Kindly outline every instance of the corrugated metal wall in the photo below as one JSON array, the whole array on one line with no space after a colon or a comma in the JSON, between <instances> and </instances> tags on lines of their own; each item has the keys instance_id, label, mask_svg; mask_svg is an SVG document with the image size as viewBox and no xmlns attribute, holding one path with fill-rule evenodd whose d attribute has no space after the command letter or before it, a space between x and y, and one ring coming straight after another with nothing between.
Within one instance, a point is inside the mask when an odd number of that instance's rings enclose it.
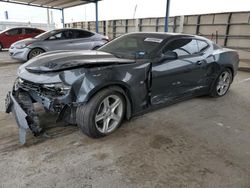
<instances>
[{"instance_id":1,"label":"corrugated metal wall","mask_svg":"<svg viewBox=\"0 0 250 188\"><path fill-rule=\"evenodd\" d=\"M250 59L250 11L248 12L241 12L212 14L196 15L181 16L171 17L169 21L169 32L175 32L193 34L201 35L213 40L220 45L230 48L237 49L240 53L241 59ZM142 19L112 20L99 22L99 32L105 35L107 35L112 39L129 32L139 31L152 32L164 32L164 18L144 18ZM95 32L95 22L77 22L75 23L69 23L64 25L67 27L80 28L84 28Z\"/></svg>"}]
</instances>

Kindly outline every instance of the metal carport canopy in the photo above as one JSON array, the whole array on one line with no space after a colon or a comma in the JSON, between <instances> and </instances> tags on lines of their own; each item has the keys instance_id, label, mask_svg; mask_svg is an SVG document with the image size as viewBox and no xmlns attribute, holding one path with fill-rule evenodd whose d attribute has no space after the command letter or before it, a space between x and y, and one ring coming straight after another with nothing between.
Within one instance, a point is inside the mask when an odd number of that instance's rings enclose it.
<instances>
[{"instance_id":1,"label":"metal carport canopy","mask_svg":"<svg viewBox=\"0 0 250 188\"><path fill-rule=\"evenodd\" d=\"M95 3L96 5L96 32L98 32L98 1L102 1L100 0L62 0L58 1L50 0L0 0L0 2L2 2L18 4L30 6L39 7L44 8L57 9L62 11L62 22L64 27L64 9L72 7L86 4L91 3Z\"/></svg>"},{"instance_id":2,"label":"metal carport canopy","mask_svg":"<svg viewBox=\"0 0 250 188\"><path fill-rule=\"evenodd\" d=\"M102 1L100 0L62 0L58 1L50 0L0 0L0 2L12 3L17 4L32 6L45 8L58 9L62 11L62 22L64 27L64 9L80 5L82 5L90 3L95 3L96 5L96 31L98 34L98 1ZM168 23L170 4L170 0L166 0L166 8L165 25L165 29L164 27L165 32L168 32Z\"/></svg>"}]
</instances>

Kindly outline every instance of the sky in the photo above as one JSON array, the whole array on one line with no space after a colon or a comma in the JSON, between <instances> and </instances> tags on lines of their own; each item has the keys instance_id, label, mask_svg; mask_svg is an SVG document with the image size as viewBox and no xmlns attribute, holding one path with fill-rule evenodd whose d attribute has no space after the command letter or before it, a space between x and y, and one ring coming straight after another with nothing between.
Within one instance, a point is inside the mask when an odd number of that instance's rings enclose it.
<instances>
[{"instance_id":1,"label":"sky","mask_svg":"<svg viewBox=\"0 0 250 188\"><path fill-rule=\"evenodd\" d=\"M99 3L99 20L124 19L134 18L155 17L161 17L165 16L166 6L166 0L104 0ZM170 16L185 15L197 14L212 13L222 12L241 11L250 11L250 0L171 0L170 12ZM0 2L0 21L5 21L4 11L8 11L9 21L15 21L43 23L47 23L47 9L42 8L30 7L21 5L17 5ZM90 4L71 8L65 9L65 23L80 21L90 21L95 20L95 4ZM57 27L61 27L61 11L57 10L50 10L53 15L53 19ZM135 8L137 5L136 11L135 13Z\"/></svg>"}]
</instances>

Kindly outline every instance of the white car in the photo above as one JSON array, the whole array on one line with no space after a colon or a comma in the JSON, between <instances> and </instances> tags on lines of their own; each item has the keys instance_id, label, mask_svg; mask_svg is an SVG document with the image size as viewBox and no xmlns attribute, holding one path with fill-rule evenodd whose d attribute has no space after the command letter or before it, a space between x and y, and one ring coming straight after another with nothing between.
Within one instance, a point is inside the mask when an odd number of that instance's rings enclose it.
<instances>
[{"instance_id":1,"label":"white car","mask_svg":"<svg viewBox=\"0 0 250 188\"><path fill-rule=\"evenodd\" d=\"M57 29L55 30L49 31L41 34L33 38L25 39L17 42L11 45L9 49L9 54L11 58L23 61L26 61L42 53L50 51L61 50L90 50L98 48L109 41L108 37L104 36L100 34L85 30L81 29Z\"/></svg>"}]
</instances>

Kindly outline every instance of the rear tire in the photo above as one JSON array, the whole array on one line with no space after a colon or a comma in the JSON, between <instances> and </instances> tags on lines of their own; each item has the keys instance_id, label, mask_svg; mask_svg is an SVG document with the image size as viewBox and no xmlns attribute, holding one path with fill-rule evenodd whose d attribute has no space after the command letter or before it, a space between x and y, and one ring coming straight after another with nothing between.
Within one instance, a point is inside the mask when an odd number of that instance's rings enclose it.
<instances>
[{"instance_id":1,"label":"rear tire","mask_svg":"<svg viewBox=\"0 0 250 188\"><path fill-rule=\"evenodd\" d=\"M125 100L122 94L116 91L112 88L105 89L99 92L91 98L91 100L86 104L78 107L76 113L76 121L82 132L93 138L97 138L105 136L110 134L114 132L120 125L124 117L125 111Z\"/></svg>"},{"instance_id":2,"label":"rear tire","mask_svg":"<svg viewBox=\"0 0 250 188\"><path fill-rule=\"evenodd\" d=\"M216 80L213 86L212 87L211 91L210 96L215 97L221 97L227 94L228 91L232 82L233 77L232 72L230 69L226 68L227 69L223 69Z\"/></svg>"},{"instance_id":3,"label":"rear tire","mask_svg":"<svg viewBox=\"0 0 250 188\"><path fill-rule=\"evenodd\" d=\"M28 55L28 60L32 59L32 58L41 54L45 52L43 49L39 48L35 48L31 50Z\"/></svg>"},{"instance_id":4,"label":"rear tire","mask_svg":"<svg viewBox=\"0 0 250 188\"><path fill-rule=\"evenodd\" d=\"M0 42L0 51L4 50L3 49L3 46Z\"/></svg>"}]
</instances>

